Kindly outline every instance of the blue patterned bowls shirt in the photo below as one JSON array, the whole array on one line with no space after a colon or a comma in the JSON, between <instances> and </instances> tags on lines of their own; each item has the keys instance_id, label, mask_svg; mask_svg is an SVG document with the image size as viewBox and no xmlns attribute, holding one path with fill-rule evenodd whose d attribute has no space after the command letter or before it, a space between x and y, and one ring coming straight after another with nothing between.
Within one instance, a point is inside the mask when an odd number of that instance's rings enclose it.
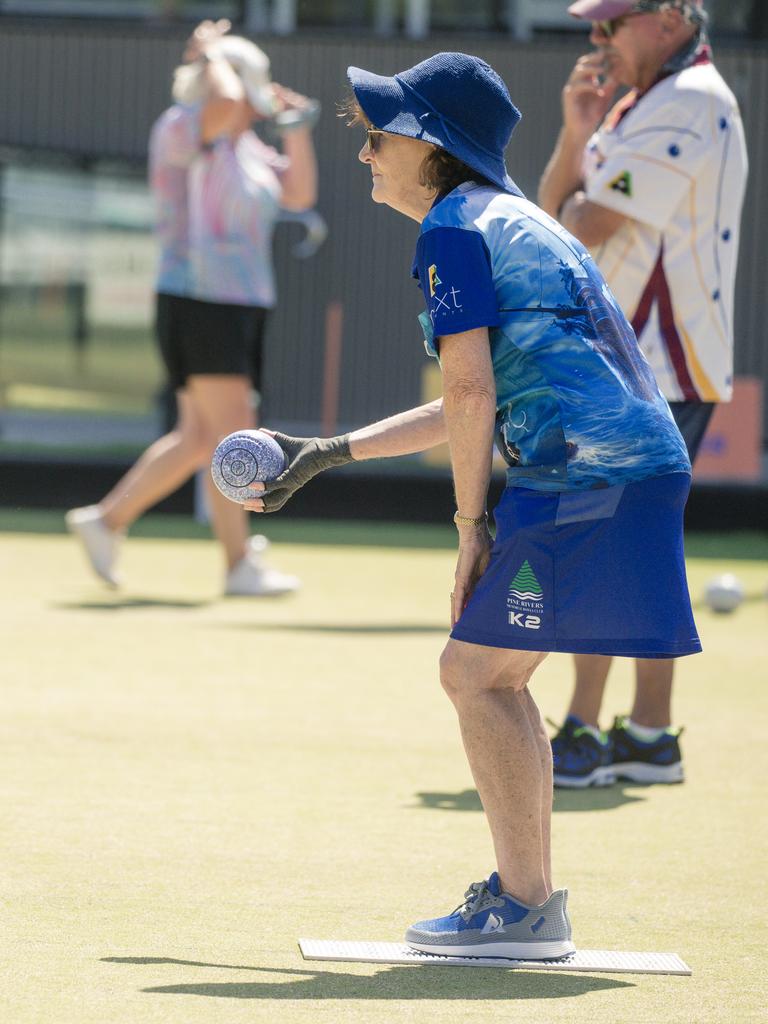
<instances>
[{"instance_id":1,"label":"blue patterned bowls shirt","mask_svg":"<svg viewBox=\"0 0 768 1024\"><path fill-rule=\"evenodd\" d=\"M482 327L488 327L497 395L496 443L508 466L507 483L549 492L602 488L691 469L685 445L631 328L587 250L558 223L526 199L470 182L463 184L436 203L422 223L413 270L424 294L428 310L420 315L428 353L439 358L439 337Z\"/></svg>"}]
</instances>

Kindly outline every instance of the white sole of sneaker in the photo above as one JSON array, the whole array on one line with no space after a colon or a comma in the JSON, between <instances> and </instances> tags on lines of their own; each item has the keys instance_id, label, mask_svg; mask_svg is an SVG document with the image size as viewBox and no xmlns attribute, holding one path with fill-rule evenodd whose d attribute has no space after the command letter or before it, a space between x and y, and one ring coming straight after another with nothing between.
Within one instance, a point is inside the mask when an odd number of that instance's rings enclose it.
<instances>
[{"instance_id":1,"label":"white sole of sneaker","mask_svg":"<svg viewBox=\"0 0 768 1024\"><path fill-rule=\"evenodd\" d=\"M575 953L575 945L569 940L536 943L514 942L492 942L481 944L439 946L407 941L408 946L421 952L442 956L475 957L499 957L520 960L548 960L560 958Z\"/></svg>"},{"instance_id":2,"label":"white sole of sneaker","mask_svg":"<svg viewBox=\"0 0 768 1024\"><path fill-rule=\"evenodd\" d=\"M604 766L596 769L588 775L581 777L554 774L553 779L554 786L561 788L575 788L602 787L612 785L616 780L616 775L612 766Z\"/></svg>"},{"instance_id":3,"label":"white sole of sneaker","mask_svg":"<svg viewBox=\"0 0 768 1024\"><path fill-rule=\"evenodd\" d=\"M628 762L613 766L616 777L642 784L651 784L655 783L668 784L682 783L685 777L683 763L679 762L668 766L653 765L642 762Z\"/></svg>"}]
</instances>

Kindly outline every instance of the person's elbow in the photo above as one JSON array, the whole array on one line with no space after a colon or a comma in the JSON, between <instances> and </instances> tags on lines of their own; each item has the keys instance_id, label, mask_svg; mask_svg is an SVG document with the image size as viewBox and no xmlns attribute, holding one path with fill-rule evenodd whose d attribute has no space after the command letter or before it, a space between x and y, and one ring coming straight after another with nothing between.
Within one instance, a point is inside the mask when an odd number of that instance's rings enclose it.
<instances>
[{"instance_id":1,"label":"person's elbow","mask_svg":"<svg viewBox=\"0 0 768 1024\"><path fill-rule=\"evenodd\" d=\"M300 213L310 210L316 205L318 196L317 187L309 186L299 187L294 190L283 192L280 205L287 211Z\"/></svg>"},{"instance_id":2,"label":"person's elbow","mask_svg":"<svg viewBox=\"0 0 768 1024\"><path fill-rule=\"evenodd\" d=\"M582 193L576 193L567 200L560 212L560 223L587 248L594 248L608 241L621 227L627 219L624 215L592 202Z\"/></svg>"},{"instance_id":3,"label":"person's elbow","mask_svg":"<svg viewBox=\"0 0 768 1024\"><path fill-rule=\"evenodd\" d=\"M443 400L445 409L460 410L466 416L480 416L490 410L495 413L496 397L495 385L492 379L488 381L485 377L470 375L459 375L443 381Z\"/></svg>"}]
</instances>

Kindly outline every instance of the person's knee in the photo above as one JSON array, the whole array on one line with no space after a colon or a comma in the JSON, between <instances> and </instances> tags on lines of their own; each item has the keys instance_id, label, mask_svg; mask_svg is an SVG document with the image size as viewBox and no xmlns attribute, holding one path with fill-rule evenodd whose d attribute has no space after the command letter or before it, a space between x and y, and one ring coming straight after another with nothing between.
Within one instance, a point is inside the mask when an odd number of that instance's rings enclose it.
<instances>
[{"instance_id":1,"label":"person's knee","mask_svg":"<svg viewBox=\"0 0 768 1024\"><path fill-rule=\"evenodd\" d=\"M229 400L221 402L210 410L208 421L211 434L215 436L214 446L230 434L238 431L254 429L256 425L256 419L253 406L249 392L238 389L231 394Z\"/></svg>"},{"instance_id":2,"label":"person's knee","mask_svg":"<svg viewBox=\"0 0 768 1024\"><path fill-rule=\"evenodd\" d=\"M459 692L463 676L461 659L456 656L454 647L449 643L442 651L439 662L439 669L440 681L443 689L450 699L455 702Z\"/></svg>"},{"instance_id":3,"label":"person's knee","mask_svg":"<svg viewBox=\"0 0 768 1024\"><path fill-rule=\"evenodd\" d=\"M202 427L193 423L180 421L166 436L166 444L172 447L177 453L177 459L183 459L191 471L200 468L210 461L210 451L206 434Z\"/></svg>"},{"instance_id":4,"label":"person's knee","mask_svg":"<svg viewBox=\"0 0 768 1024\"><path fill-rule=\"evenodd\" d=\"M461 645L449 640L440 657L440 682L453 704L481 693L496 689L508 689L518 692L524 690L536 665L529 653L509 651L499 655L498 660L492 660L473 651L472 645Z\"/></svg>"},{"instance_id":5,"label":"person's knee","mask_svg":"<svg viewBox=\"0 0 768 1024\"><path fill-rule=\"evenodd\" d=\"M243 410L240 412L233 410L218 418L216 422L211 424L211 437L214 447L223 439L233 433L245 430L254 429L253 419L248 410Z\"/></svg>"}]
</instances>

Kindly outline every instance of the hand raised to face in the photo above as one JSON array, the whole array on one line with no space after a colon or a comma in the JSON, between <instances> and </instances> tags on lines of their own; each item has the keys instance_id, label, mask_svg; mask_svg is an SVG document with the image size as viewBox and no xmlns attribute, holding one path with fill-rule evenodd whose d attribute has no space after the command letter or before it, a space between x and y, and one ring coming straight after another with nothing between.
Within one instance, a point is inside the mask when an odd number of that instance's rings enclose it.
<instances>
[{"instance_id":1,"label":"hand raised to face","mask_svg":"<svg viewBox=\"0 0 768 1024\"><path fill-rule=\"evenodd\" d=\"M204 20L194 29L186 44L183 56L184 62L191 63L206 55L208 48L214 46L216 42L232 28L229 19L221 19L215 22L211 20Z\"/></svg>"},{"instance_id":2,"label":"hand raised to face","mask_svg":"<svg viewBox=\"0 0 768 1024\"><path fill-rule=\"evenodd\" d=\"M609 53L601 49L582 56L577 62L562 92L563 116L566 130L586 141L602 120L610 107L619 83L613 75L614 61Z\"/></svg>"}]
</instances>

